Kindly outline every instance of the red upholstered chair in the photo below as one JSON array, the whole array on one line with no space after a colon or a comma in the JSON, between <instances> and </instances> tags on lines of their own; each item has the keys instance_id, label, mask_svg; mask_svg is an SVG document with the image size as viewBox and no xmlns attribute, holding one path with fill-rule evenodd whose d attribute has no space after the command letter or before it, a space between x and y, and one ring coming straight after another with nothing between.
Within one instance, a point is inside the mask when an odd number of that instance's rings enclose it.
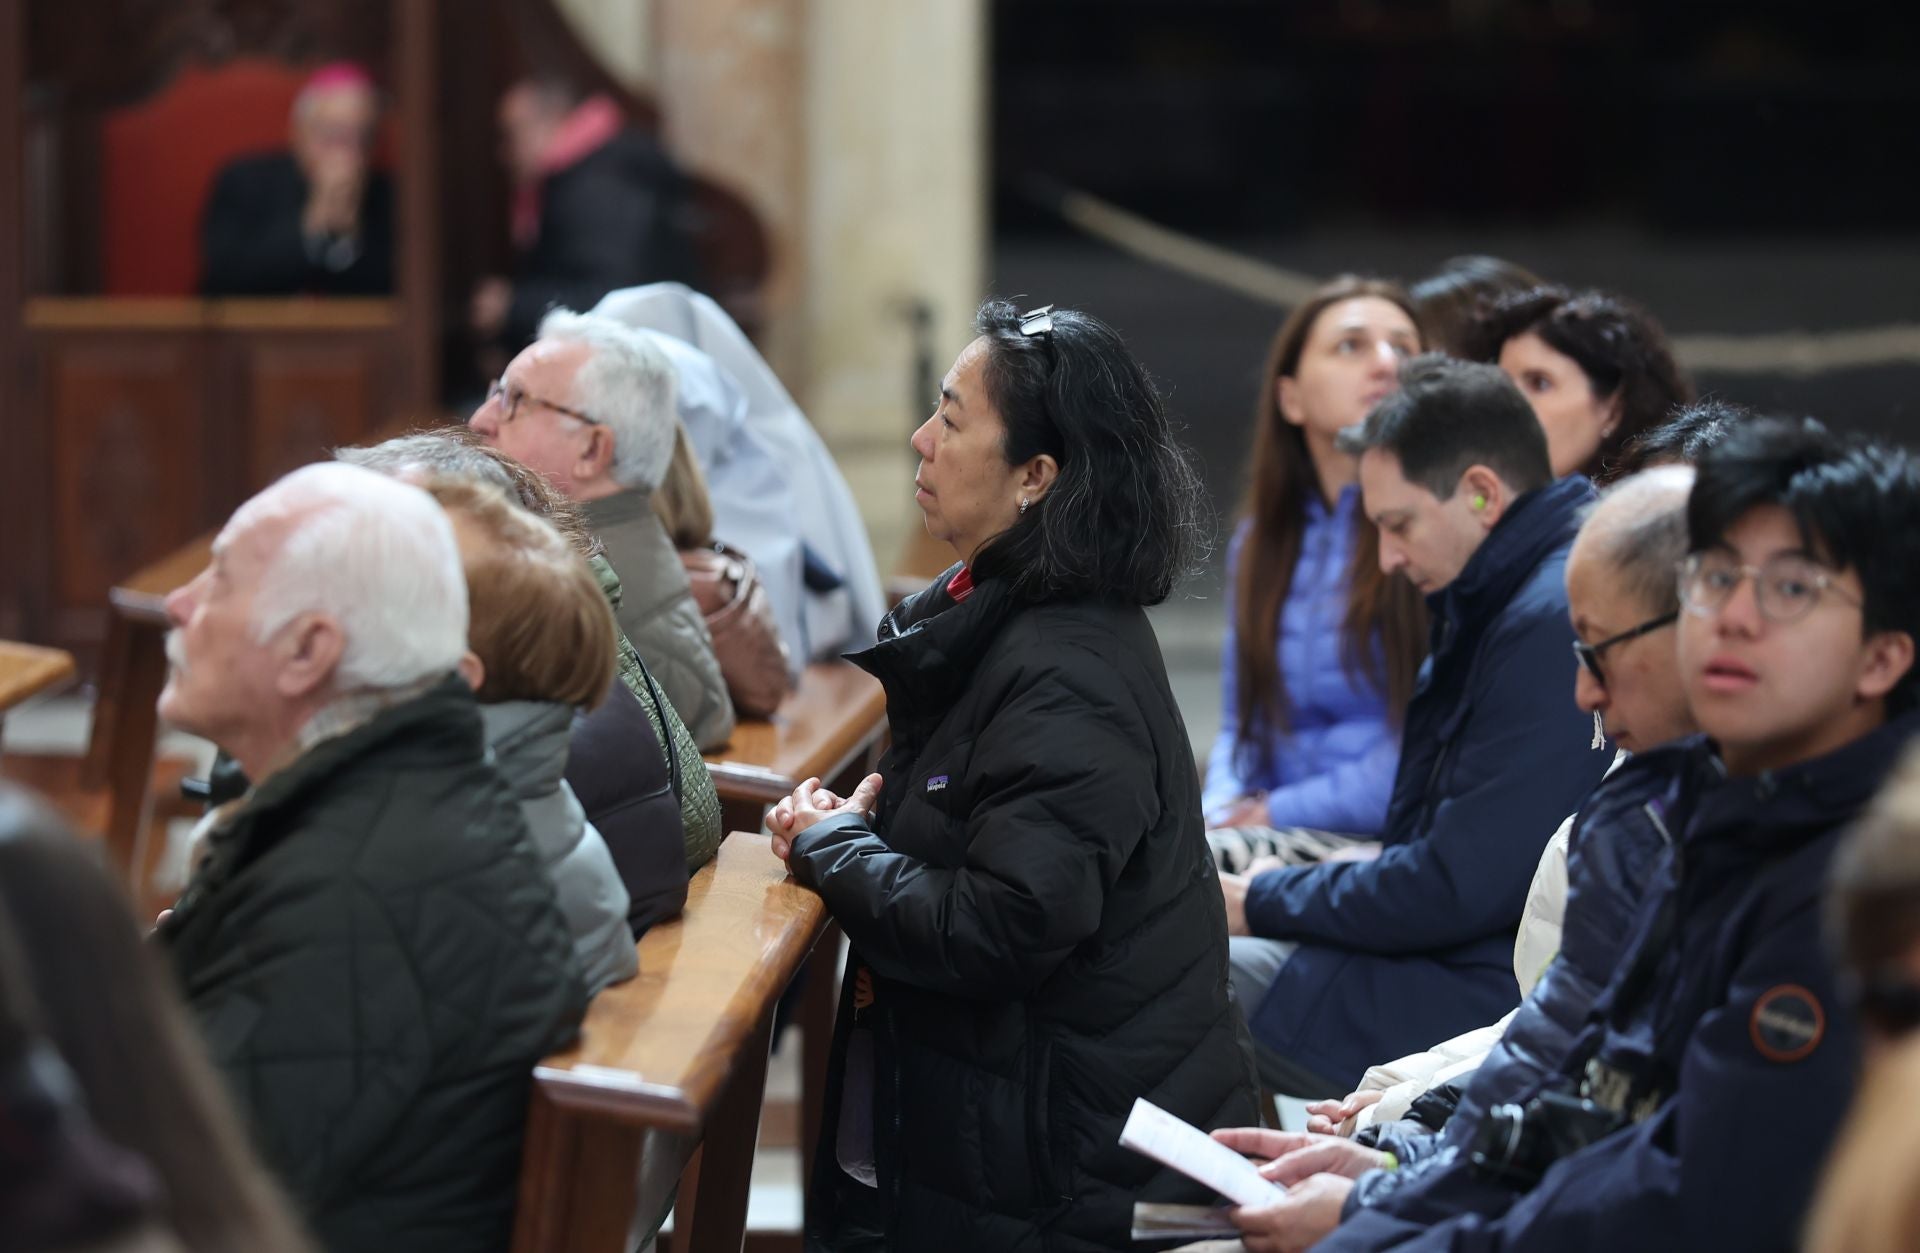
<instances>
[{"instance_id":1,"label":"red upholstered chair","mask_svg":"<svg viewBox=\"0 0 1920 1253\"><path fill-rule=\"evenodd\" d=\"M200 269L199 224L204 205L218 170L237 156L285 148L291 107L304 79L303 71L281 63L258 59L237 59L214 68L188 66L155 96L107 115L101 127L102 283L104 295L187 296L194 294Z\"/></svg>"},{"instance_id":2,"label":"red upholstered chair","mask_svg":"<svg viewBox=\"0 0 1920 1253\"><path fill-rule=\"evenodd\" d=\"M235 157L284 149L292 106L309 72L304 68L259 58L237 58L215 67L189 66L152 97L108 114L101 127L101 265L103 293L112 296L190 296L195 292L201 266L198 232L204 206L218 172ZM375 166L388 169L392 126L384 124Z\"/></svg>"}]
</instances>

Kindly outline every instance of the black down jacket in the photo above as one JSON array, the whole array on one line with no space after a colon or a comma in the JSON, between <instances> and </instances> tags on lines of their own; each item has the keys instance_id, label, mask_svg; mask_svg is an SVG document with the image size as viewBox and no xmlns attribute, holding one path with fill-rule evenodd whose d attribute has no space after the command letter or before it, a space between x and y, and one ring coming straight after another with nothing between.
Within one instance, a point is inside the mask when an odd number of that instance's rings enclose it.
<instances>
[{"instance_id":1,"label":"black down jacket","mask_svg":"<svg viewBox=\"0 0 1920 1253\"><path fill-rule=\"evenodd\" d=\"M891 1248L916 1252L1128 1249L1131 1209L1136 1200L1205 1202L1206 1190L1117 1144L1134 1099L1142 1096L1204 1129L1255 1121L1251 1045L1228 991L1224 905L1203 832L1196 766L1151 627L1140 608L1089 603L1019 604L993 579L957 606L945 591L950 573L887 617L875 647L851 658L883 681L894 738L877 820L837 815L801 833L790 861L795 878L819 891L852 944L808 1216L810 1248L839 1248L851 1213L884 1212ZM847 1086L872 1090L876 1193L838 1166L839 1114ZM846 1064L854 1022L872 1032L871 1084Z\"/></svg>"},{"instance_id":2,"label":"black down jacket","mask_svg":"<svg viewBox=\"0 0 1920 1253\"><path fill-rule=\"evenodd\" d=\"M210 837L208 854L160 933L190 1005L267 1161L287 1184L316 1236L333 1253L499 1253L508 1248L531 1066L574 1036L587 1000L570 937L517 805L485 754L479 709L463 680L451 678L336 738L324 740L260 785Z\"/></svg>"}]
</instances>

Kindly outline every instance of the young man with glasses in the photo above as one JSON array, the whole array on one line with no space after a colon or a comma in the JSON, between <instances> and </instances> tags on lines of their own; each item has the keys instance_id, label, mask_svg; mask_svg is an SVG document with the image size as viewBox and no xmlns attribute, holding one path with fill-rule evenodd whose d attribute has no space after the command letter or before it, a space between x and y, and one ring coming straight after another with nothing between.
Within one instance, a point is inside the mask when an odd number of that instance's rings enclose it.
<instances>
[{"instance_id":1,"label":"young man with glasses","mask_svg":"<svg viewBox=\"0 0 1920 1253\"><path fill-rule=\"evenodd\" d=\"M1857 1019L1828 962L1821 936L1821 887L1841 832L1863 812L1916 728L1914 642L1920 631L1920 464L1905 450L1840 439L1815 422L1755 421L1703 457L1687 510L1691 553L1679 572L1678 672L1702 737L1633 758L1602 786L1587 807L1648 816L1670 837L1627 927L1625 953L1570 1049L1543 1081L1479 1118L1456 1157L1347 1220L1318 1250L1791 1249L1819 1165L1855 1086Z\"/></svg>"}]
</instances>

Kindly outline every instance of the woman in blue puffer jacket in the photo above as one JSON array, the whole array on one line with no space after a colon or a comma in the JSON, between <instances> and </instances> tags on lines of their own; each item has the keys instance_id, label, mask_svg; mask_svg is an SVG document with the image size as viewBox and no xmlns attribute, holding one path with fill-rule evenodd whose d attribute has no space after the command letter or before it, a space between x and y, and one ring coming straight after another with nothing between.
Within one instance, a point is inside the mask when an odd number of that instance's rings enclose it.
<instances>
[{"instance_id":1,"label":"woman in blue puffer jacket","mask_svg":"<svg viewBox=\"0 0 1920 1253\"><path fill-rule=\"evenodd\" d=\"M1372 838L1384 820L1399 758L1398 726L1426 646L1426 615L1420 596L1405 580L1380 574L1375 531L1360 508L1355 459L1335 449L1334 437L1396 388L1400 362L1422 350L1422 334L1409 297L1393 284L1348 276L1332 280L1293 312L1274 337L1257 406L1249 492L1229 552L1228 630L1224 651L1222 726L1209 760L1204 800L1210 827L1223 829L1213 841L1224 868L1240 871L1249 857L1272 849L1259 830L1295 827Z\"/></svg>"}]
</instances>

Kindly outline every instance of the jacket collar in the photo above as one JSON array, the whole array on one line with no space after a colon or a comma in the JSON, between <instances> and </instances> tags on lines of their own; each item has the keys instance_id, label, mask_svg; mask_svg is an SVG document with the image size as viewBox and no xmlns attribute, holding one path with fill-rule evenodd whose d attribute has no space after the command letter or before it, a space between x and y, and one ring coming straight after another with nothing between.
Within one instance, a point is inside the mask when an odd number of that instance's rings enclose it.
<instances>
[{"instance_id":1,"label":"jacket collar","mask_svg":"<svg viewBox=\"0 0 1920 1253\"><path fill-rule=\"evenodd\" d=\"M566 769L573 718L573 708L557 702L519 700L480 705L486 741L494 763L519 798L542 795L558 787Z\"/></svg>"},{"instance_id":2,"label":"jacket collar","mask_svg":"<svg viewBox=\"0 0 1920 1253\"><path fill-rule=\"evenodd\" d=\"M845 656L880 680L887 693L890 722L909 737L917 736L922 719L928 728L950 707L1016 603L1004 579L984 577L962 604L954 601L946 587L962 568L957 562L925 589L897 605L881 622L876 645Z\"/></svg>"},{"instance_id":3,"label":"jacket collar","mask_svg":"<svg viewBox=\"0 0 1920 1253\"><path fill-rule=\"evenodd\" d=\"M206 856L163 931L176 933L195 912L199 900L291 831L273 820L282 813L298 810L314 794L338 782L338 778L360 760L379 752L390 755L398 765L410 761L425 765L481 758L485 751L482 725L473 691L458 674L450 674L417 697L385 709L348 732L320 742L221 811L223 820L208 832Z\"/></svg>"},{"instance_id":4,"label":"jacket collar","mask_svg":"<svg viewBox=\"0 0 1920 1253\"><path fill-rule=\"evenodd\" d=\"M1444 628L1453 636L1498 614L1539 566L1553 552L1569 543L1577 530L1579 510L1593 497L1590 481L1575 474L1518 497L1451 583L1427 598L1437 632Z\"/></svg>"},{"instance_id":5,"label":"jacket collar","mask_svg":"<svg viewBox=\"0 0 1920 1253\"><path fill-rule=\"evenodd\" d=\"M1893 769L1910 738L1920 731L1920 711L1913 711L1890 720L1872 732L1824 756L1752 777L1728 778L1704 796L1687 833L1686 842L1726 838L1760 850L1787 849L1851 820L1873 799ZM1693 752L1710 758L1712 766L1724 775L1715 746L1702 735L1693 745Z\"/></svg>"}]
</instances>

